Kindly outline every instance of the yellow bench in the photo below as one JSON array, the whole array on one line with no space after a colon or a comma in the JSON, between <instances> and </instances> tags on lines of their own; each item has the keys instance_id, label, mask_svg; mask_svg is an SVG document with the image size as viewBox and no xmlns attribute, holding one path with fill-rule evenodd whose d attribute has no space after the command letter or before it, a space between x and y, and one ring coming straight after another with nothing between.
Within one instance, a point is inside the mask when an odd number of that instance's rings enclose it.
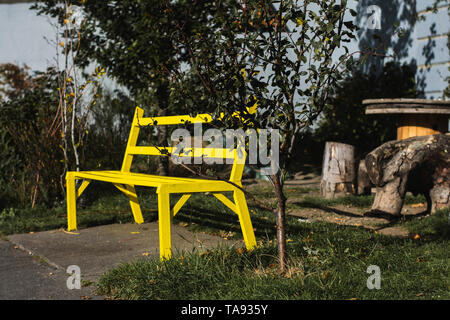
<instances>
[{"instance_id":1,"label":"yellow bench","mask_svg":"<svg viewBox=\"0 0 450 320\"><path fill-rule=\"evenodd\" d=\"M129 198L131 208L135 222L139 224L143 223L143 219L135 188L137 186L155 187L158 195L158 201L160 256L161 260L171 258L171 220L183 206L193 193L204 192L210 192L219 200L238 215L246 247L250 250L256 246L255 238L246 200L243 191L236 186L242 187L241 181L247 152L238 149L202 148L192 148L176 155L182 157L196 157L233 159L233 164L229 180L231 184L225 181L152 175L130 172L130 170L134 155L144 155L167 156L176 151L176 147L136 146L140 127L150 125L174 125L186 123L205 123L213 121L209 114L201 114L194 117L189 116L143 117L144 113L143 109L137 107L135 112L122 166L121 171L71 171L66 173L68 231L77 230L76 209L76 200L83 192L92 180L104 181L112 183ZM174 207L170 208L170 194L183 194ZM221 192L233 192L234 203ZM75 180L84 179L80 187L76 189Z\"/></svg>"}]
</instances>

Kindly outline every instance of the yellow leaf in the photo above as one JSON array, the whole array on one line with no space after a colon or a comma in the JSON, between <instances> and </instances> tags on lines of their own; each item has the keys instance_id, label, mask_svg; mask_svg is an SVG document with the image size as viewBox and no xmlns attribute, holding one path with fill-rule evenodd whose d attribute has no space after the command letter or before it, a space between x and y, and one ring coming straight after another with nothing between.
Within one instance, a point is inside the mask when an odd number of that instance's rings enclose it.
<instances>
[{"instance_id":1,"label":"yellow leaf","mask_svg":"<svg viewBox=\"0 0 450 320\"><path fill-rule=\"evenodd\" d=\"M67 230L62 230L64 233L72 235L79 235L79 233L66 231Z\"/></svg>"},{"instance_id":2,"label":"yellow leaf","mask_svg":"<svg viewBox=\"0 0 450 320\"><path fill-rule=\"evenodd\" d=\"M414 208L420 207L424 207L424 203L418 203L416 204L412 204L411 207Z\"/></svg>"}]
</instances>

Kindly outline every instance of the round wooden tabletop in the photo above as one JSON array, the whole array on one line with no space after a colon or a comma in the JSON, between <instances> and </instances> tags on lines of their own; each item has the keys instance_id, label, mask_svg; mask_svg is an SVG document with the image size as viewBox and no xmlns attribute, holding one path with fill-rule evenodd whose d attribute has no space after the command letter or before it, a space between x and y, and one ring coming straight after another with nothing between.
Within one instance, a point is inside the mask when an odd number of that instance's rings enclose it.
<instances>
[{"instance_id":1,"label":"round wooden tabletop","mask_svg":"<svg viewBox=\"0 0 450 320\"><path fill-rule=\"evenodd\" d=\"M362 101L362 104L366 106L366 114L437 114L450 114L450 101L440 100L418 99L406 99L401 98L397 99L367 99Z\"/></svg>"}]
</instances>

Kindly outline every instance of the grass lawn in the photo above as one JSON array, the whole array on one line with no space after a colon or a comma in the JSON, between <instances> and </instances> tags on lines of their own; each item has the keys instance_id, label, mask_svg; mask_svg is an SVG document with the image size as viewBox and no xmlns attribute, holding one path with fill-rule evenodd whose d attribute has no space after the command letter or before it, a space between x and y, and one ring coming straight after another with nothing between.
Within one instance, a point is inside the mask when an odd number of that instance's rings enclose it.
<instances>
[{"instance_id":1,"label":"grass lawn","mask_svg":"<svg viewBox=\"0 0 450 320\"><path fill-rule=\"evenodd\" d=\"M220 247L213 250L189 253L176 253L170 261L140 260L119 266L103 275L97 284L98 293L112 298L129 299L386 299L450 299L450 230L449 219L450 209L444 209L433 215L398 223L417 236L406 238L384 236L362 227L348 226L322 222L307 223L295 216L287 216L287 228L288 272L282 275L277 272L277 255L275 239L275 218L273 214L262 211L250 206L254 228L259 247L251 252L236 248ZM194 195L173 221L192 230L216 234L228 239L242 239L237 216L210 195ZM4 209L0 214L0 232L5 235L13 233L44 230L66 227L65 207L49 210L37 208L32 210ZM109 196L106 191L100 200L92 201L87 198L88 207L79 210L79 226L84 227L110 223L127 223L132 221L127 199L118 193ZM304 191L301 199L287 207L299 209L343 204L358 207L370 206L372 197L346 197L335 200L325 200L311 194L309 189ZM156 195L142 192L140 199L146 222L156 220ZM381 273L381 289L368 290L367 285L367 268L372 265L379 266ZM408 203L419 202L422 198L409 198ZM258 196L269 196L264 188Z\"/></svg>"},{"instance_id":2,"label":"grass lawn","mask_svg":"<svg viewBox=\"0 0 450 320\"><path fill-rule=\"evenodd\" d=\"M361 228L337 225L329 223L301 223L294 217L288 217L288 272L283 275L278 274L274 233L266 226L274 224L273 217L262 212L255 211L254 223L259 239L263 239L259 248L250 253L234 248L219 248L209 251L175 255L169 262L138 261L120 266L103 275L98 284L98 292L111 298L132 299L354 299L450 299L450 227L447 220L450 210L442 210L435 215L408 223L408 228L420 235L415 238L402 238L382 236ZM367 285L367 268L371 265L379 265L381 273L381 290L368 290Z\"/></svg>"}]
</instances>

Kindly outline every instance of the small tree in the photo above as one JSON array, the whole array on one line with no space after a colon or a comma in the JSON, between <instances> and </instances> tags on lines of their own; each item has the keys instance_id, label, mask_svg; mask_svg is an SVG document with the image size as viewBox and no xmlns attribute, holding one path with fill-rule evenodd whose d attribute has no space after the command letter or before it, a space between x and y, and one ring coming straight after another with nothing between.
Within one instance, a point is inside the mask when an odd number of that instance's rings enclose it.
<instances>
[{"instance_id":1,"label":"small tree","mask_svg":"<svg viewBox=\"0 0 450 320\"><path fill-rule=\"evenodd\" d=\"M91 109L95 104L98 90L100 86L100 80L105 71L98 67L90 74L83 73L79 66L78 59L79 61L80 46L82 42L82 33L84 21L80 7L73 6L67 1L63 1L59 9L64 13L61 28L58 23L53 24L56 35L56 68L58 75L58 84L59 102L55 117L50 130L50 134L53 135L58 133L61 138L61 147L64 157L64 169L60 176L60 180L63 192L64 194L64 178L67 171L73 168L79 172L81 168L81 159L80 148L82 152L87 131L87 126Z\"/></svg>"},{"instance_id":2,"label":"small tree","mask_svg":"<svg viewBox=\"0 0 450 320\"><path fill-rule=\"evenodd\" d=\"M185 25L177 19L179 6L173 6L172 2L166 1L169 20L177 31L173 33L179 52L188 54L189 68L176 68L172 75L172 94L205 108L214 107L216 114L224 112L223 123L224 127L247 126L250 120L256 127L276 129L280 135L278 170L269 176L277 198L276 223L280 270L284 271L286 258L285 224L286 200L283 189L288 166L293 160L293 150L303 131L307 130L327 105L335 84L341 77L341 69L352 63L352 56L344 44L354 37L355 26L344 18L347 12L354 16L355 12L347 8L347 1L333 1L313 0L297 1L289 0L273 1L243 0L239 1L210 1L210 16L203 18L207 22L198 29L196 37L187 37ZM254 116L247 112L247 107L252 106L257 100L259 112ZM232 116L236 111L240 113L242 122L237 124L237 118ZM189 92L202 92L202 95L190 95ZM185 9L188 13L191 9L187 4Z\"/></svg>"}]
</instances>

